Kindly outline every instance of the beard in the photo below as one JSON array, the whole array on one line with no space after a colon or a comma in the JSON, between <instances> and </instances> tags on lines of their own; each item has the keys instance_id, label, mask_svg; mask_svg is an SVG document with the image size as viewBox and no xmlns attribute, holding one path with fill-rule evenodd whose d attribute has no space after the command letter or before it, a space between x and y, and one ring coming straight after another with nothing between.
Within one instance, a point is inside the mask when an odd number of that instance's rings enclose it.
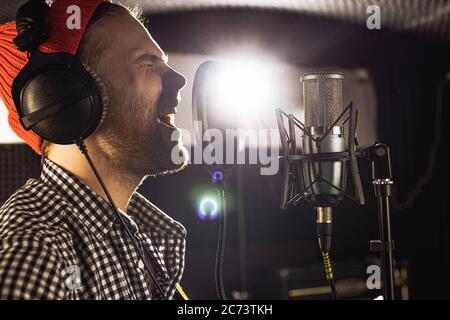
<instances>
[{"instance_id":1,"label":"beard","mask_svg":"<svg viewBox=\"0 0 450 320\"><path fill-rule=\"evenodd\" d=\"M149 102L149 98L136 96L129 87L118 90L109 90L109 100L105 120L92 137L99 152L107 164L120 172L138 177L151 176L174 173L183 169L188 161L188 154L181 140L181 135L158 121L158 107L154 101ZM178 155L177 161L173 161L172 152ZM179 139L174 140L170 138L178 135ZM112 88L112 84L106 83L108 88Z\"/></svg>"}]
</instances>

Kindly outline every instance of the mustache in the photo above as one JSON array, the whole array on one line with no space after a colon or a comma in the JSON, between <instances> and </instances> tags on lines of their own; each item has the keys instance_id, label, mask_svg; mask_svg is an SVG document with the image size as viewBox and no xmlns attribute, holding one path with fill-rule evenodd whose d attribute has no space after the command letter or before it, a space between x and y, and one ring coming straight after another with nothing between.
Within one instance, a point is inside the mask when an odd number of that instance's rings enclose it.
<instances>
[{"instance_id":1,"label":"mustache","mask_svg":"<svg viewBox=\"0 0 450 320\"><path fill-rule=\"evenodd\" d=\"M161 93L159 100L161 102L167 102L165 103L173 102L171 103L176 102L178 103L181 97L180 96L180 91L178 90L173 90L167 91L163 90Z\"/></svg>"},{"instance_id":2,"label":"mustache","mask_svg":"<svg viewBox=\"0 0 450 320\"><path fill-rule=\"evenodd\" d=\"M180 92L177 90L173 90L166 92L162 93L158 101L158 113L159 115L163 115L168 113L172 113L176 114L177 113L177 109L176 108L179 103L180 99L181 101Z\"/></svg>"}]
</instances>

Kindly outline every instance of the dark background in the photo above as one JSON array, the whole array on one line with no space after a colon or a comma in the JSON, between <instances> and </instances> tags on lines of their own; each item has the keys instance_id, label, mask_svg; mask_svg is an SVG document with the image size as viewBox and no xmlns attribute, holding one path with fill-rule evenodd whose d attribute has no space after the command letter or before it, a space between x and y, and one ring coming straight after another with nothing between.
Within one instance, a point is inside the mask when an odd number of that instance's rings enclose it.
<instances>
[{"instance_id":1,"label":"dark background","mask_svg":"<svg viewBox=\"0 0 450 320\"><path fill-rule=\"evenodd\" d=\"M362 23L281 11L238 9L217 9L211 10L148 14L150 32L165 51L187 53L213 54L224 45L250 45L264 52L274 53L280 60L308 68L331 67L347 68L362 67L368 70L375 83L378 112L379 139L390 145L396 190L395 204L392 216L394 238L396 242L395 262L408 265L410 299L449 299L450 230L447 180L449 176L445 157L449 144L449 84L445 86L441 112L437 108L437 87L450 69L450 46L447 38L437 34L422 32L399 32L389 28L371 31ZM282 212L279 208L281 179L277 176L260 176L258 166L242 166L241 170L243 179L243 201L246 223L248 278L245 284L251 298L281 298L281 291L278 273L281 268L320 267L321 259L315 235L315 218L311 208L306 203ZM148 179L142 191L159 207L184 224L188 231L186 263L183 285L192 298L215 298L214 277L214 261L218 221L205 222L198 219L195 213L198 195L211 190L208 173L201 165L193 165L177 175ZM367 206L359 207L347 200L336 211L332 254L337 266L353 262L368 262L370 240L378 238L376 208L370 184L370 171L367 164L361 163L361 172L366 191ZM39 166L39 159L21 146L2 146L0 152L2 197L26 177L36 174L36 170L25 171L17 169L17 159L34 162L24 162L29 168ZM236 211L238 200L236 177L232 177L230 199L230 233L225 264L225 284L228 292L240 289L237 216ZM429 176L413 201L407 206L401 204L427 171Z\"/></svg>"},{"instance_id":2,"label":"dark background","mask_svg":"<svg viewBox=\"0 0 450 320\"><path fill-rule=\"evenodd\" d=\"M449 85L447 84L442 113L436 115L437 102L436 93L438 84L450 69L450 47L448 41L427 35L402 33L380 30L369 30L360 24L296 14L242 10L211 10L198 12L149 15L149 31L166 51L208 54L216 52L223 44L217 39L226 39L229 45L245 44L247 38L262 51L273 53L284 61L308 68L335 66L344 68L363 67L368 69L375 82L378 111L378 127L380 140L390 145L394 177L396 184L396 202L404 203L407 196L425 173L429 164L438 120L442 123L434 167L429 180L408 208L397 203L393 211L393 234L396 241L396 261L408 263L410 299L450 298L448 269L450 253L448 188L445 183L449 175L444 154L448 147L448 127ZM259 167L243 166L248 263L248 289L252 297L279 298L280 290L277 270L284 267L304 267L321 263L315 235L314 214L307 204L283 211L279 209L281 178L277 176L259 176ZM207 191L209 178L204 168L196 164L179 174L148 181L145 189L151 198L188 228L188 249L184 282L193 297L214 297L213 271L218 222L200 222L195 215L196 203L192 201L194 186L200 191ZM364 261L370 253L368 243L378 235L376 208L370 184L370 171L367 164L361 163L362 178L366 183L367 206L359 207L349 201L336 210L334 227L333 256L337 262ZM226 260L225 280L227 289L239 289L238 241L236 205L231 210L232 228ZM232 181L231 198L236 199L236 178Z\"/></svg>"}]
</instances>

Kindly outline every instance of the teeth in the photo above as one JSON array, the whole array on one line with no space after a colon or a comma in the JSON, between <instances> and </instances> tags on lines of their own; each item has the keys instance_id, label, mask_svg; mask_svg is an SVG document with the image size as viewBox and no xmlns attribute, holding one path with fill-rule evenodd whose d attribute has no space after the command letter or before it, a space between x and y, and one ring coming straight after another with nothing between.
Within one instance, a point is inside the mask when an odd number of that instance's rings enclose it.
<instances>
[{"instance_id":1,"label":"teeth","mask_svg":"<svg viewBox=\"0 0 450 320\"><path fill-rule=\"evenodd\" d=\"M173 113L168 113L168 114L161 116L158 119L159 122L164 124L165 125L169 127L175 128L175 114Z\"/></svg>"},{"instance_id":2,"label":"teeth","mask_svg":"<svg viewBox=\"0 0 450 320\"><path fill-rule=\"evenodd\" d=\"M171 113L166 115L168 117L171 124L174 123L175 118L175 114Z\"/></svg>"}]
</instances>

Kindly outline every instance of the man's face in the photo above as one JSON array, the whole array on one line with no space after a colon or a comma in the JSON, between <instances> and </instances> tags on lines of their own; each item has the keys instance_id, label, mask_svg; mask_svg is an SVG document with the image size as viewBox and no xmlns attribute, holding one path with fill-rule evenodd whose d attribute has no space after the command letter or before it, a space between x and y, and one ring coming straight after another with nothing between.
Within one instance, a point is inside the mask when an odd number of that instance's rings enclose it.
<instances>
[{"instance_id":1,"label":"man's face","mask_svg":"<svg viewBox=\"0 0 450 320\"><path fill-rule=\"evenodd\" d=\"M128 13L107 17L94 26L97 35L107 37L111 44L95 69L107 87L109 99L105 121L91 139L98 150L107 162L126 173L140 176L153 175L181 170L186 164L188 159L186 149L182 146L181 137L177 142L173 142L171 138L175 131L179 131L174 125L174 117L179 99L179 93L186 83L185 78L170 67L167 63L167 57L142 24ZM171 159L171 153L175 147L179 153L184 155L184 163L176 165Z\"/></svg>"}]
</instances>

